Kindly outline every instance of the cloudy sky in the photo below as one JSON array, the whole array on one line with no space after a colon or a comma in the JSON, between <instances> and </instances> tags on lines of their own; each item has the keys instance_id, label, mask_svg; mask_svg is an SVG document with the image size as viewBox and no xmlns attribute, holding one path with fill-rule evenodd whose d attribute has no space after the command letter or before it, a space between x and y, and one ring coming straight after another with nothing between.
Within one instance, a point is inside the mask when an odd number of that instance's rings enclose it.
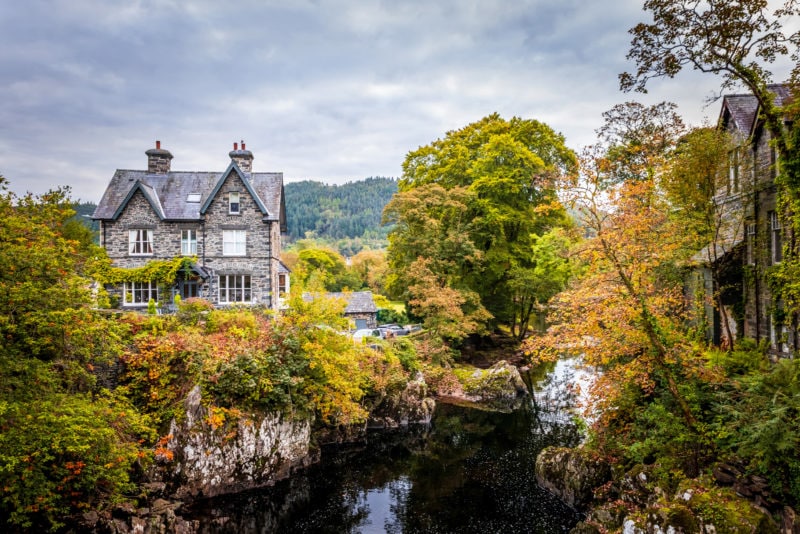
<instances>
[{"instance_id":1,"label":"cloudy sky","mask_svg":"<svg viewBox=\"0 0 800 534\"><path fill-rule=\"evenodd\" d=\"M286 182L310 179L336 184L372 176L399 176L405 153L492 113L541 120L566 136L568 145L576 149L592 142L603 112L620 102L637 99L648 104L671 99L690 124L717 118L718 104L706 106L720 80L687 72L675 81L654 81L648 95L626 95L618 91L617 74L633 67L624 59L630 39L627 30L645 17L640 0L435 0L419 1L373 0L27 0L0 2L0 171L16 193L40 193L59 185L71 185L74 198L97 202L116 168L146 169L146 152L158 139L173 155L172 170L225 170L233 141L244 140L255 155L254 171L283 171Z\"/></svg>"}]
</instances>

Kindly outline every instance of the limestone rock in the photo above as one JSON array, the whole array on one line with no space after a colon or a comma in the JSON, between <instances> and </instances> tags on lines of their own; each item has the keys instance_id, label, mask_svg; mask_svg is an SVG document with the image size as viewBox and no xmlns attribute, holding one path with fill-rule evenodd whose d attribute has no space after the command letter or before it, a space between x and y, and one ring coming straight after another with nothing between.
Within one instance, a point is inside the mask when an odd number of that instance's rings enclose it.
<instances>
[{"instance_id":1,"label":"limestone rock","mask_svg":"<svg viewBox=\"0 0 800 534\"><path fill-rule=\"evenodd\" d=\"M570 506L580 509L584 508L592 502L594 489L606 483L611 478L611 470L608 464L580 448L575 449L556 447L546 447L537 457L535 469L538 484L558 496Z\"/></svg>"},{"instance_id":2,"label":"limestone rock","mask_svg":"<svg viewBox=\"0 0 800 534\"><path fill-rule=\"evenodd\" d=\"M153 474L153 480L163 479L172 490L173 495L179 499L209 497L271 485L278 480L285 478L297 467L308 465L314 459L310 452L311 420L288 420L278 413L253 415L227 422L223 428L214 428L207 421L206 409L201 404L200 387L195 387L185 400L185 416L180 423L172 421L170 431L172 437L166 446L173 454L173 459L161 463Z\"/></svg>"}]
</instances>

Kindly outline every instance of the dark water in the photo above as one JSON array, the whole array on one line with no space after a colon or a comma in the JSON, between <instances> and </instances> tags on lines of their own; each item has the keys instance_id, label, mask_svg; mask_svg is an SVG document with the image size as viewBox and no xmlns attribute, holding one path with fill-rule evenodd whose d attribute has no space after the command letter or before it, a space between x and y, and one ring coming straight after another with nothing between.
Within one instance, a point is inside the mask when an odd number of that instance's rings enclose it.
<instances>
[{"instance_id":1,"label":"dark water","mask_svg":"<svg viewBox=\"0 0 800 534\"><path fill-rule=\"evenodd\" d=\"M534 474L535 455L546 445L576 445L580 438L578 430L564 414L547 408L551 403L532 402L511 414L484 411L439 403L431 426L417 426L399 431L377 431L369 433L365 444L323 448L322 463L267 490L199 503L188 518L201 520L203 533L567 533L579 519L573 510L537 486Z\"/></svg>"}]
</instances>

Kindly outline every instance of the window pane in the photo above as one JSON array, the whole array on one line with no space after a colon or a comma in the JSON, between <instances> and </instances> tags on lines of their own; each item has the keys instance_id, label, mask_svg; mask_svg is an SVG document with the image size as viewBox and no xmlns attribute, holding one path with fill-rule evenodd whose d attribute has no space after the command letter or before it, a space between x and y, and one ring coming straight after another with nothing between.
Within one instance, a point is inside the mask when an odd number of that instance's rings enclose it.
<instances>
[{"instance_id":1,"label":"window pane","mask_svg":"<svg viewBox=\"0 0 800 534\"><path fill-rule=\"evenodd\" d=\"M181 234L181 255L197 255L197 234L196 230L183 230Z\"/></svg>"},{"instance_id":2,"label":"window pane","mask_svg":"<svg viewBox=\"0 0 800 534\"><path fill-rule=\"evenodd\" d=\"M246 230L225 230L223 233L223 255L240 256L244 256L246 253Z\"/></svg>"}]
</instances>

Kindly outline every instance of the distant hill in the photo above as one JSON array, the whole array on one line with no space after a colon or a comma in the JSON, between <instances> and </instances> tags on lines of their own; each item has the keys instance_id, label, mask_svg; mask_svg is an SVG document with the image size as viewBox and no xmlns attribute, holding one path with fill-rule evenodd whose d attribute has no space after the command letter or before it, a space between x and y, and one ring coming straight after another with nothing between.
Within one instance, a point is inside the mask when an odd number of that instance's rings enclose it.
<instances>
[{"instance_id":1,"label":"distant hill","mask_svg":"<svg viewBox=\"0 0 800 534\"><path fill-rule=\"evenodd\" d=\"M392 178L372 177L359 181L351 182L341 185L328 185L314 181L293 182L284 184L289 243L305 237L311 237L331 242L355 240L367 242L372 246L376 243L385 244L389 228L380 225L383 208L397 191L397 180ZM339 246L343 253L347 253L349 246Z\"/></svg>"},{"instance_id":2,"label":"distant hill","mask_svg":"<svg viewBox=\"0 0 800 534\"><path fill-rule=\"evenodd\" d=\"M80 221L96 233L99 231L99 222L91 219L92 216L98 204L91 202L80 202L73 205L73 208L76 212L75 219Z\"/></svg>"}]
</instances>

